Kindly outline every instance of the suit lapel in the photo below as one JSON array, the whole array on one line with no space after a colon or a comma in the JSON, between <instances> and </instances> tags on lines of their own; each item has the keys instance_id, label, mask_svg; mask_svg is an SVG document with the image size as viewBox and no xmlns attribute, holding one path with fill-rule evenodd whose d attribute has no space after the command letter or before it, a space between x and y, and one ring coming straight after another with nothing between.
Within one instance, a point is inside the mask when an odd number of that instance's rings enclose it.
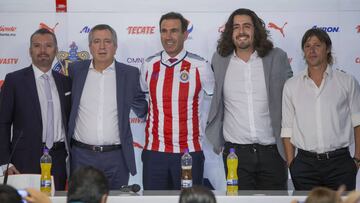
<instances>
[{"instance_id":1,"label":"suit lapel","mask_svg":"<svg viewBox=\"0 0 360 203\"><path fill-rule=\"evenodd\" d=\"M53 70L52 69L52 73L55 83L59 97L61 110L62 115L62 119L64 126L66 126L65 123L67 122L65 114L65 98L63 86L61 78L60 78L61 76Z\"/></svg>"},{"instance_id":2,"label":"suit lapel","mask_svg":"<svg viewBox=\"0 0 360 203\"><path fill-rule=\"evenodd\" d=\"M33 106L35 109L37 118L38 118L41 123L42 123L42 120L40 103L38 94L37 89L34 72L32 68L32 66L30 66L26 72L24 74L24 80L26 85L27 93L31 99L29 100L33 102Z\"/></svg>"},{"instance_id":3,"label":"suit lapel","mask_svg":"<svg viewBox=\"0 0 360 203\"><path fill-rule=\"evenodd\" d=\"M85 64L81 67L79 67L78 73L73 80L73 88L72 88L74 92L71 94L74 96L73 101L73 105L76 109L76 114L80 103L80 99L83 91L84 86L87 76L89 70L89 66L91 62L92 61L88 61L88 63L82 63Z\"/></svg>"},{"instance_id":4,"label":"suit lapel","mask_svg":"<svg viewBox=\"0 0 360 203\"><path fill-rule=\"evenodd\" d=\"M123 129L121 125L122 125L123 121L121 120L123 119L121 115L122 115L122 112L121 112L124 107L125 103L124 99L126 98L125 83L125 76L124 71L121 66L121 64L116 61L115 62L116 83L116 95L117 101L118 117L119 129ZM120 135L122 134L120 131Z\"/></svg>"},{"instance_id":5,"label":"suit lapel","mask_svg":"<svg viewBox=\"0 0 360 203\"><path fill-rule=\"evenodd\" d=\"M272 67L272 58L274 57L270 57L271 52L270 54L269 52L269 54L262 58L263 63L263 67L264 71L265 81L268 97L269 97L270 89L270 76L272 69L271 71Z\"/></svg>"}]
</instances>

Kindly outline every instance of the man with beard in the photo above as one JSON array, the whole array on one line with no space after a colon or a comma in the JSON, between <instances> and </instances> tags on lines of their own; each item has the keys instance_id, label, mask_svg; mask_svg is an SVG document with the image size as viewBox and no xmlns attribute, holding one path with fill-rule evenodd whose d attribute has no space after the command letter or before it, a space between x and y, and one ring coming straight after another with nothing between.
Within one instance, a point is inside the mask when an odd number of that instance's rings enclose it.
<instances>
[{"instance_id":1,"label":"man with beard","mask_svg":"<svg viewBox=\"0 0 360 203\"><path fill-rule=\"evenodd\" d=\"M240 190L287 190L287 172L286 163L279 154L278 147L282 147L281 143L275 144L280 140L282 91L285 81L293 74L286 53L278 48L273 48L273 44L268 38L268 33L263 22L252 10L242 8L233 12L229 18L217 46L217 52L213 54L212 65L215 76L215 88L212 100L206 130L206 134L217 153L223 152L223 157L226 175L227 171L226 159L230 148L234 148L239 160L238 173L238 185Z\"/></svg>"},{"instance_id":2,"label":"man with beard","mask_svg":"<svg viewBox=\"0 0 360 203\"><path fill-rule=\"evenodd\" d=\"M65 135L67 131L67 124L70 111L70 92L71 88L70 79L51 69L53 61L58 50L56 37L55 34L46 29L40 29L33 33L30 39L30 47L29 51L32 61L32 65L23 69L7 74L0 93L0 165L2 165L3 171L9 175L23 173L40 173L40 158L43 153L43 148L47 147L52 158L52 166L51 173L54 177L55 185L56 190L64 190L66 179L66 163L67 151ZM10 167L6 171L6 164L10 162ZM10 160L11 153L14 153Z\"/></svg>"},{"instance_id":3,"label":"man with beard","mask_svg":"<svg viewBox=\"0 0 360 203\"><path fill-rule=\"evenodd\" d=\"M335 190L342 184L346 185L346 190L355 190L356 176L360 162L360 87L358 82L350 75L342 71L332 68L333 60L332 51L332 43L328 34L324 30L312 28L308 30L303 36L301 45L307 65L307 68L293 78L287 81L284 87L283 112L283 116L281 136L283 138L287 161L291 174L292 179L296 190L310 190L317 186L324 186ZM355 151L353 159L348 149L354 138L355 142ZM295 148L299 149L297 155L294 157Z\"/></svg>"}]
</instances>

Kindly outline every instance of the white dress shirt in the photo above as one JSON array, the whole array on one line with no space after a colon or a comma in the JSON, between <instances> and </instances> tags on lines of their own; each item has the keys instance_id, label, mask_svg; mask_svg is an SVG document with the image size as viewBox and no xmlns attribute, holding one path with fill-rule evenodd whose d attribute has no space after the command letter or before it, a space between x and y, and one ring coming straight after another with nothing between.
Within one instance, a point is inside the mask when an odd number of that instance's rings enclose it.
<instances>
[{"instance_id":1,"label":"white dress shirt","mask_svg":"<svg viewBox=\"0 0 360 203\"><path fill-rule=\"evenodd\" d=\"M89 68L88 73L81 96L75 128L74 135L75 140L92 145L109 145L120 144L117 103L116 92L116 77L115 64L114 62L101 73L101 72L96 71L92 62Z\"/></svg>"},{"instance_id":2,"label":"white dress shirt","mask_svg":"<svg viewBox=\"0 0 360 203\"><path fill-rule=\"evenodd\" d=\"M65 131L62 120L61 104L60 103L59 94L51 70L50 70L44 74L46 74L49 76L49 80L51 88L51 93L53 101L54 117L54 142L63 142L65 138ZM46 130L47 108L47 98L45 92L45 80L42 76L44 73L38 68L33 64L32 67L33 67L36 84L41 110L42 121L43 127L42 134L43 142L45 142L46 136Z\"/></svg>"},{"instance_id":3,"label":"white dress shirt","mask_svg":"<svg viewBox=\"0 0 360 203\"><path fill-rule=\"evenodd\" d=\"M338 70L333 70L329 65L325 71L319 88L308 75L308 68L295 77L289 79L284 86L283 101L283 115L281 137L289 137L292 144L296 147L304 150L318 153L322 153L349 146L354 135L353 128L360 125L360 88L358 82L350 75Z\"/></svg>"},{"instance_id":4,"label":"white dress shirt","mask_svg":"<svg viewBox=\"0 0 360 203\"><path fill-rule=\"evenodd\" d=\"M251 144L256 143L265 145L274 144L275 140L272 129L265 80L262 60L255 51L251 56L248 62L244 62L242 59L238 58L235 53L232 56L226 73L223 90L224 94L224 103L225 107L224 112L223 133L226 141L239 144Z\"/></svg>"}]
</instances>

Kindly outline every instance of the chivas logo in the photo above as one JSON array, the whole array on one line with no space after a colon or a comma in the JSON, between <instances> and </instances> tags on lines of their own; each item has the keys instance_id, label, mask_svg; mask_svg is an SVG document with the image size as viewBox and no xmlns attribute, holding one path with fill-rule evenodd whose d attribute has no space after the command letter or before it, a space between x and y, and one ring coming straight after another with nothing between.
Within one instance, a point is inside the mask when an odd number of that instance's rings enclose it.
<instances>
[{"instance_id":1,"label":"chivas logo","mask_svg":"<svg viewBox=\"0 0 360 203\"><path fill-rule=\"evenodd\" d=\"M71 42L73 43L69 46L70 48L69 52L61 51L58 52L57 56L56 56L58 61L53 68L53 70L57 71L65 75L68 75L68 65L73 62L78 61L85 60L90 58L90 54L86 51L82 51L78 52L78 47L75 42Z\"/></svg>"}]
</instances>

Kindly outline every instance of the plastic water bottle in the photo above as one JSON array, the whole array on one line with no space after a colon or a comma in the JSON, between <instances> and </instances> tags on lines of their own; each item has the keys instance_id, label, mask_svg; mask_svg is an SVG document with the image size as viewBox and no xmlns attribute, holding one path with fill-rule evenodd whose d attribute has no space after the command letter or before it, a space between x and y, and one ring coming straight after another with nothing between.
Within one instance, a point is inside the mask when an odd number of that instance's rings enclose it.
<instances>
[{"instance_id":1,"label":"plastic water bottle","mask_svg":"<svg viewBox=\"0 0 360 203\"><path fill-rule=\"evenodd\" d=\"M235 155L235 150L234 148L230 148L230 153L227 157L227 171L228 169L227 178L227 194L230 195L237 195L238 191L238 177L237 172L238 162L238 158L236 154Z\"/></svg>"},{"instance_id":2,"label":"plastic water bottle","mask_svg":"<svg viewBox=\"0 0 360 203\"><path fill-rule=\"evenodd\" d=\"M181 158L181 166L182 170L181 175L181 189L188 188L192 187L192 158L190 154L188 149L185 149L183 156Z\"/></svg>"},{"instance_id":3,"label":"plastic water bottle","mask_svg":"<svg viewBox=\"0 0 360 203\"><path fill-rule=\"evenodd\" d=\"M43 154L40 160L41 172L40 187L40 191L48 195L49 197L51 194L51 186L52 188L51 181L51 175L52 159L50 155L49 154L49 150L45 147L43 151Z\"/></svg>"}]
</instances>

